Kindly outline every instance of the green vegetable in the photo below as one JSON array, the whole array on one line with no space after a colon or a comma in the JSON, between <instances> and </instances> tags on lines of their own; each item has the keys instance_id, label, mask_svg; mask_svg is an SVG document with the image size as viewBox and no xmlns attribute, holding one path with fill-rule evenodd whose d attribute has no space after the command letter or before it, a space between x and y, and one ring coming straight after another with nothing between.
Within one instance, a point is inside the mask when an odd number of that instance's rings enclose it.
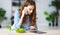
<instances>
[{"instance_id":1,"label":"green vegetable","mask_svg":"<svg viewBox=\"0 0 60 35\"><path fill-rule=\"evenodd\" d=\"M7 25L7 29L10 30L11 30L11 26Z\"/></svg>"},{"instance_id":2,"label":"green vegetable","mask_svg":"<svg viewBox=\"0 0 60 35\"><path fill-rule=\"evenodd\" d=\"M16 28L16 32L21 33L25 33L25 29L23 28Z\"/></svg>"}]
</instances>

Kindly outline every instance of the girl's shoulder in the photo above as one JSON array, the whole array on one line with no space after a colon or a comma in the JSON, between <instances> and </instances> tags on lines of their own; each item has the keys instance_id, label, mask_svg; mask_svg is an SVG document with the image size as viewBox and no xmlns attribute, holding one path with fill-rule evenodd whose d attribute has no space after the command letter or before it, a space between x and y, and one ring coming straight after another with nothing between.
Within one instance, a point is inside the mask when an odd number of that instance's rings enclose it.
<instances>
[{"instance_id":1,"label":"girl's shoulder","mask_svg":"<svg viewBox=\"0 0 60 35\"><path fill-rule=\"evenodd\" d=\"M19 14L18 8L16 11L15 9L15 13L18 13Z\"/></svg>"},{"instance_id":2,"label":"girl's shoulder","mask_svg":"<svg viewBox=\"0 0 60 35\"><path fill-rule=\"evenodd\" d=\"M20 14L18 10L15 10L14 17L20 17Z\"/></svg>"},{"instance_id":3,"label":"girl's shoulder","mask_svg":"<svg viewBox=\"0 0 60 35\"><path fill-rule=\"evenodd\" d=\"M20 14L18 10L19 9L15 10L15 14L21 15Z\"/></svg>"}]
</instances>

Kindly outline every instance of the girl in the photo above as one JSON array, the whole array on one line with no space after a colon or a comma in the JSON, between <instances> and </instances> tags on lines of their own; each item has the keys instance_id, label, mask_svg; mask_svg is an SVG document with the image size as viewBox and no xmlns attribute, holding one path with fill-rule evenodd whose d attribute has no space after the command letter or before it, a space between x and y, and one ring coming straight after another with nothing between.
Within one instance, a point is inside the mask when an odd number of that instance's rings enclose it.
<instances>
[{"instance_id":1,"label":"girl","mask_svg":"<svg viewBox=\"0 0 60 35\"><path fill-rule=\"evenodd\" d=\"M18 11L15 12L14 21L14 23L12 27L10 28L13 29L24 27L26 30L37 30L36 21L36 6L34 1L32 0L27 0L24 4L20 6Z\"/></svg>"}]
</instances>

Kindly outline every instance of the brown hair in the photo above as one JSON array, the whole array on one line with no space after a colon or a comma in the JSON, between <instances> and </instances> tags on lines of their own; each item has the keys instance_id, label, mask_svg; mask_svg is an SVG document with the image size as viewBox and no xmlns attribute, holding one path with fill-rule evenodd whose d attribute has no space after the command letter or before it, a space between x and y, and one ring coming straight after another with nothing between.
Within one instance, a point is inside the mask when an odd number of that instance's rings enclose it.
<instances>
[{"instance_id":1,"label":"brown hair","mask_svg":"<svg viewBox=\"0 0 60 35\"><path fill-rule=\"evenodd\" d=\"M34 1L32 0L27 0L24 4L19 7L20 16L21 18L22 13L22 9L23 11L24 7L27 7L29 5L34 5L34 9L32 13L32 15L31 13L29 20L30 18L30 22L31 24L29 25L33 25L36 24L36 5ZM28 19L27 18L26 14L23 19L23 20L22 24L26 23Z\"/></svg>"}]
</instances>

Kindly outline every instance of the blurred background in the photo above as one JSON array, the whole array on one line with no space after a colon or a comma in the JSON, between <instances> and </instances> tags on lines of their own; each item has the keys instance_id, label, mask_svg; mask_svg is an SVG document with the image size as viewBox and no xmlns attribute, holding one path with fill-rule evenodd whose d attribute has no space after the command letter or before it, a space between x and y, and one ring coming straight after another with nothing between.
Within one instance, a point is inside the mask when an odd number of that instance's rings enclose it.
<instances>
[{"instance_id":1,"label":"blurred background","mask_svg":"<svg viewBox=\"0 0 60 35\"><path fill-rule=\"evenodd\" d=\"M56 29L60 29L60 0L34 0L36 3L36 10L37 16L37 20L36 21L38 22L36 22L39 30L45 30L49 29L47 30L54 29L52 30ZM11 25L15 22L13 21L14 19L14 14L16 11L17 9L18 11L19 6L25 2L23 1L27 1L25 0L0 0L0 29L4 28L2 29L6 28L7 25Z\"/></svg>"}]
</instances>

